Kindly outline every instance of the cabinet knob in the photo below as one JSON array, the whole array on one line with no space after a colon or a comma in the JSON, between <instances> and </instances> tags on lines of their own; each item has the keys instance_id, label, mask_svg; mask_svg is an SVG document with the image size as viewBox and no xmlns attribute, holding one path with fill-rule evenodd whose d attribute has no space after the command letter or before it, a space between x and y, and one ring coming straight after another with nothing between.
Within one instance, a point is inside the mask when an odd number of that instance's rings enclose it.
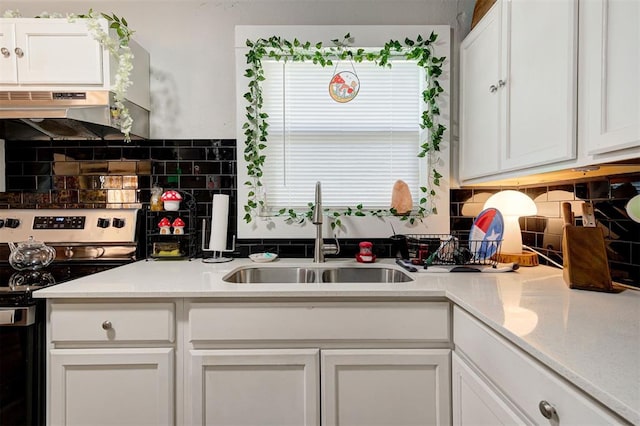
<instances>
[{"instance_id":1,"label":"cabinet knob","mask_svg":"<svg viewBox=\"0 0 640 426\"><path fill-rule=\"evenodd\" d=\"M24 55L24 53L22 49L18 47L17 46L14 50L15 53L18 58L22 58Z\"/></svg>"},{"instance_id":2,"label":"cabinet knob","mask_svg":"<svg viewBox=\"0 0 640 426\"><path fill-rule=\"evenodd\" d=\"M547 419L551 419L555 417L557 417L557 412L555 408L555 407L548 402L544 400L543 400L539 402L539 409L542 415Z\"/></svg>"},{"instance_id":3,"label":"cabinet knob","mask_svg":"<svg viewBox=\"0 0 640 426\"><path fill-rule=\"evenodd\" d=\"M10 52L6 47L2 47L0 50L0 53L6 58L10 57Z\"/></svg>"},{"instance_id":4,"label":"cabinet knob","mask_svg":"<svg viewBox=\"0 0 640 426\"><path fill-rule=\"evenodd\" d=\"M496 85L493 85L489 86L489 89L490 93L495 93L497 91L498 87Z\"/></svg>"},{"instance_id":5,"label":"cabinet knob","mask_svg":"<svg viewBox=\"0 0 640 426\"><path fill-rule=\"evenodd\" d=\"M498 82L498 86L500 87L504 87L506 85L506 81L502 80L499 80Z\"/></svg>"},{"instance_id":6,"label":"cabinet knob","mask_svg":"<svg viewBox=\"0 0 640 426\"><path fill-rule=\"evenodd\" d=\"M102 323L102 327L104 330L108 330L112 329L112 323L109 321L107 320Z\"/></svg>"}]
</instances>

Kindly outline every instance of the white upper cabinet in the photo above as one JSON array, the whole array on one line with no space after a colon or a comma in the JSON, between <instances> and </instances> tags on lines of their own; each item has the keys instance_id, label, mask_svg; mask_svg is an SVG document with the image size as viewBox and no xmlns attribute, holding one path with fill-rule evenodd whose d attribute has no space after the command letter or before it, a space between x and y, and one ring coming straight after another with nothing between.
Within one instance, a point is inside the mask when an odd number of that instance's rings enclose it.
<instances>
[{"instance_id":1,"label":"white upper cabinet","mask_svg":"<svg viewBox=\"0 0 640 426\"><path fill-rule=\"evenodd\" d=\"M504 118L500 168L504 171L551 163L575 158L576 152L577 29L578 15L578 5L576 0L502 0L502 72L500 78L505 85L499 90L503 107L501 114Z\"/></svg>"},{"instance_id":2,"label":"white upper cabinet","mask_svg":"<svg viewBox=\"0 0 640 426\"><path fill-rule=\"evenodd\" d=\"M496 4L483 18L474 30L461 44L461 67L460 86L461 98L460 125L461 139L460 176L461 180L492 174L499 170L500 112L498 89L498 77L500 73L500 29L501 9Z\"/></svg>"},{"instance_id":3,"label":"white upper cabinet","mask_svg":"<svg viewBox=\"0 0 640 426\"><path fill-rule=\"evenodd\" d=\"M119 62L93 36L86 23L79 19L78 22L70 22L65 18L40 19L36 18L0 18L0 91L71 91L112 90L116 84ZM150 57L148 52L134 40L129 40L129 47L133 55L130 79L133 83L127 90L127 99L132 102L146 109L150 109ZM99 23L105 32L109 31L112 38L116 36L115 30L109 28L106 19L99 19Z\"/></svg>"},{"instance_id":4,"label":"white upper cabinet","mask_svg":"<svg viewBox=\"0 0 640 426\"><path fill-rule=\"evenodd\" d=\"M577 0L551 0L539 1L517 0L498 0L487 14L461 44L461 124L460 175L461 181L568 160L576 157L577 32L578 12Z\"/></svg>"},{"instance_id":5,"label":"white upper cabinet","mask_svg":"<svg viewBox=\"0 0 640 426\"><path fill-rule=\"evenodd\" d=\"M65 19L27 19L23 20L9 19L0 19L0 53L1 69L0 85L41 85L52 84L57 85L80 84L101 86L104 82L103 63L103 50L98 41L93 38L84 23L70 23Z\"/></svg>"},{"instance_id":6,"label":"white upper cabinet","mask_svg":"<svg viewBox=\"0 0 640 426\"><path fill-rule=\"evenodd\" d=\"M628 0L582 0L581 5L581 25L580 50L580 129L579 136L586 155L596 158L613 155L622 155L634 148L638 157L640 144L640 2Z\"/></svg>"}]
</instances>

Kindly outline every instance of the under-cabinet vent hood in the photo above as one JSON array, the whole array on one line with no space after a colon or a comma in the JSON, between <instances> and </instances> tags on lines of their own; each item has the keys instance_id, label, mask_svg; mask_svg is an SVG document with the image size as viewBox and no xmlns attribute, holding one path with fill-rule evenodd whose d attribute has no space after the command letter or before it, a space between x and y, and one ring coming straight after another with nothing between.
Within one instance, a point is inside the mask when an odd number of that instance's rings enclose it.
<instances>
[{"instance_id":1,"label":"under-cabinet vent hood","mask_svg":"<svg viewBox=\"0 0 640 426\"><path fill-rule=\"evenodd\" d=\"M45 140L52 139L75 140L95 139L122 140L124 136L120 129L113 93L101 89L101 91L0 91L0 139L11 140ZM124 102L134 122L130 134L131 139L145 139L149 137L149 111L129 101Z\"/></svg>"}]
</instances>

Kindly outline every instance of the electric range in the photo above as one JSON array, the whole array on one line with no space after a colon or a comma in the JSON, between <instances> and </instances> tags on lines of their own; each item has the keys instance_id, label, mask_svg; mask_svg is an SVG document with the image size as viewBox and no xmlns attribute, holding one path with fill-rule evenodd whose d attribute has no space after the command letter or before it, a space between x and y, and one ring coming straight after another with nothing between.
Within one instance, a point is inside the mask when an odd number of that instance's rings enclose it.
<instances>
[{"instance_id":1,"label":"electric range","mask_svg":"<svg viewBox=\"0 0 640 426\"><path fill-rule=\"evenodd\" d=\"M140 225L138 209L0 209L0 425L45 425L45 366L46 352L45 335L46 313L44 300L32 298L32 293L36 290L126 264L136 260L140 252L137 237ZM31 237L55 249L56 255L52 263L42 269L16 271L7 261L11 252L8 243L27 241Z\"/></svg>"}]
</instances>

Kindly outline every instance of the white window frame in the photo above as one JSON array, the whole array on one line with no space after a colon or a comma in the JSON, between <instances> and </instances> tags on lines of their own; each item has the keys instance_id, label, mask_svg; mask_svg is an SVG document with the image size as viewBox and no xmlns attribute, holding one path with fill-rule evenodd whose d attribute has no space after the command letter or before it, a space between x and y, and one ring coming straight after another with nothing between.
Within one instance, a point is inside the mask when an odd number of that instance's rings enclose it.
<instances>
[{"instance_id":1,"label":"white window frame","mask_svg":"<svg viewBox=\"0 0 640 426\"><path fill-rule=\"evenodd\" d=\"M301 41L322 42L324 47L333 45L331 40L349 33L356 39L354 44L364 48L379 48L390 40L414 39L419 35L426 39L433 32L438 33L438 41L434 46L435 56L443 56L448 59L442 64L442 74L439 78L440 85L445 89L439 98L440 115L439 120L447 128L438 153L437 168L442 175L439 186L435 188L434 204L438 212L412 225L395 217L378 218L369 216L365 217L341 217L342 229L331 230L329 218L325 218L322 235L329 237L336 233L342 238L387 238L393 233L392 228L397 233L450 233L449 214L450 159L449 143L450 125L450 59L451 55L450 34L450 27L429 25L417 26L372 26L366 25L344 26L236 26L235 37L236 81L236 119L238 182L237 194L238 238L313 238L315 234L315 226L307 222L300 224L292 224L287 222L285 217L254 217L249 224L243 220L245 203L250 189L243 184L248 180L246 163L242 154L244 147L243 119L245 115L246 101L242 95L248 91L248 78L243 76L247 67L246 54L249 49L246 45L246 40L267 39L272 36L276 35L289 40L296 38Z\"/></svg>"}]
</instances>

